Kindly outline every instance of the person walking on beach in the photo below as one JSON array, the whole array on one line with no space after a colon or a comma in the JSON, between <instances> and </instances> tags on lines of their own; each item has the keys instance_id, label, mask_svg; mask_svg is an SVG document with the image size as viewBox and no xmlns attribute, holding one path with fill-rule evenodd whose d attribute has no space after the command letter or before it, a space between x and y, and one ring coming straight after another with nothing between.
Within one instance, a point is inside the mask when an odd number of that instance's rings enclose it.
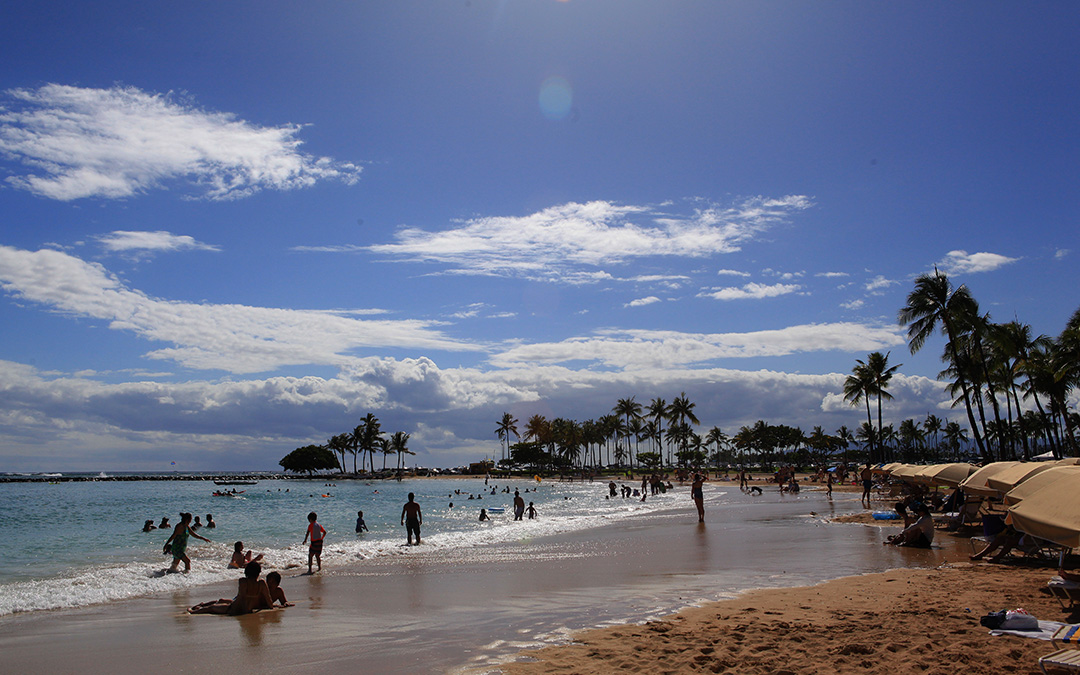
<instances>
[{"instance_id":1,"label":"person walking on beach","mask_svg":"<svg viewBox=\"0 0 1080 675\"><path fill-rule=\"evenodd\" d=\"M312 574L312 563L313 559L317 562L318 568L321 572L321 553L323 546L326 530L317 521L317 514L311 511L308 515L309 525L307 529L303 543L307 543L310 537L310 541L308 563L308 574Z\"/></svg>"},{"instance_id":2,"label":"person walking on beach","mask_svg":"<svg viewBox=\"0 0 1080 675\"><path fill-rule=\"evenodd\" d=\"M401 523L406 526L407 536L407 545L413 545L412 539L415 532L416 541L416 545L420 545L421 541L420 528L422 524L422 516L420 505L416 503L414 493L410 492L404 505L401 516Z\"/></svg>"},{"instance_id":3,"label":"person walking on beach","mask_svg":"<svg viewBox=\"0 0 1080 675\"><path fill-rule=\"evenodd\" d=\"M699 518L698 522L704 522L704 515L703 484L705 477L700 473L694 473L691 489L691 496L695 504Z\"/></svg>"},{"instance_id":4,"label":"person walking on beach","mask_svg":"<svg viewBox=\"0 0 1080 675\"><path fill-rule=\"evenodd\" d=\"M861 499L861 503L865 504L866 509L871 507L871 498L872 476L871 466L869 462L867 462L861 471L860 476L862 483L863 491Z\"/></svg>"},{"instance_id":5,"label":"person walking on beach","mask_svg":"<svg viewBox=\"0 0 1080 675\"><path fill-rule=\"evenodd\" d=\"M827 485L826 483L827 498L831 500L833 491L833 474L828 472L826 474Z\"/></svg>"},{"instance_id":6,"label":"person walking on beach","mask_svg":"<svg viewBox=\"0 0 1080 675\"><path fill-rule=\"evenodd\" d=\"M181 522L176 525L171 536L165 543L163 548L164 552L171 552L173 556L173 561L167 572L176 573L181 560L184 564L184 573L188 573L190 569L190 560L186 553L188 542L188 537L192 536L210 544L210 540L199 535L189 527L193 516L189 513L181 513Z\"/></svg>"}]
</instances>

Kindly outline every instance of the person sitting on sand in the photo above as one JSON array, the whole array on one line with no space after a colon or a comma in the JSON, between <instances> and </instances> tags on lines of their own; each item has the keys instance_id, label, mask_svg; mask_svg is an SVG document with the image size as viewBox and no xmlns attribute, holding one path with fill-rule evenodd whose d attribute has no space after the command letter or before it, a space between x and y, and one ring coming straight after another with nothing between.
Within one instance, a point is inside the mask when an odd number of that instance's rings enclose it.
<instances>
[{"instance_id":1,"label":"person sitting on sand","mask_svg":"<svg viewBox=\"0 0 1080 675\"><path fill-rule=\"evenodd\" d=\"M916 503L912 508L918 518L913 524L903 530L900 534L888 538L882 545L892 545L921 548L931 548L934 535L934 522L928 508L923 503Z\"/></svg>"},{"instance_id":2,"label":"person sitting on sand","mask_svg":"<svg viewBox=\"0 0 1080 675\"><path fill-rule=\"evenodd\" d=\"M253 557L253 552L249 550L244 553L242 540L234 543L234 551L231 559L228 564L228 568L240 569L245 568L248 563L253 562L260 562L263 558L262 554Z\"/></svg>"},{"instance_id":3,"label":"person sitting on sand","mask_svg":"<svg viewBox=\"0 0 1080 675\"><path fill-rule=\"evenodd\" d=\"M271 598L272 602L279 602L281 607L290 607L295 605L289 602L280 586L281 578L280 572L272 571L266 575L266 582L269 594Z\"/></svg>"},{"instance_id":4,"label":"person sitting on sand","mask_svg":"<svg viewBox=\"0 0 1080 675\"><path fill-rule=\"evenodd\" d=\"M231 600L223 598L215 601L200 603L188 609L190 614L221 614L236 615L247 614L257 610L273 609L273 602L266 582L257 578L261 573L261 565L257 562L252 561L245 566L244 577L238 581L238 594Z\"/></svg>"},{"instance_id":5,"label":"person sitting on sand","mask_svg":"<svg viewBox=\"0 0 1080 675\"><path fill-rule=\"evenodd\" d=\"M153 530L158 529L154 525L152 520L146 520L142 529L143 532L149 532Z\"/></svg>"}]
</instances>

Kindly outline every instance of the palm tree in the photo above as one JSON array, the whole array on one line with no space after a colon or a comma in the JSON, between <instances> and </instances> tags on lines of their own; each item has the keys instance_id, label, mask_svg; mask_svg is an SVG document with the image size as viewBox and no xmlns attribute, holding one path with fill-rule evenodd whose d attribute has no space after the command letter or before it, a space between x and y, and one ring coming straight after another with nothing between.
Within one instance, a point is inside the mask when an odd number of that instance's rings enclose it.
<instances>
[{"instance_id":1,"label":"palm tree","mask_svg":"<svg viewBox=\"0 0 1080 675\"><path fill-rule=\"evenodd\" d=\"M393 434L390 439L390 444L393 451L398 457L398 469L401 470L404 462L404 455L416 455L406 447L411 434L399 431Z\"/></svg>"},{"instance_id":2,"label":"palm tree","mask_svg":"<svg viewBox=\"0 0 1080 675\"><path fill-rule=\"evenodd\" d=\"M877 397L878 432L879 437L883 437L882 414L882 399L892 400L893 396L887 391L890 380L902 364L889 367L888 358L891 352L883 355L879 352L875 352L868 355L865 365L873 379L873 392Z\"/></svg>"},{"instance_id":3,"label":"palm tree","mask_svg":"<svg viewBox=\"0 0 1080 675\"><path fill-rule=\"evenodd\" d=\"M368 413L362 421L363 432L361 438L360 447L369 455L370 470L374 474L374 454L376 449L380 447L379 443L382 436L381 425L378 419L372 413Z\"/></svg>"},{"instance_id":4,"label":"palm tree","mask_svg":"<svg viewBox=\"0 0 1080 675\"><path fill-rule=\"evenodd\" d=\"M939 446L938 433L942 430L943 426L942 420L933 414L928 413L926 419L923 424L923 429L926 434L932 435L933 441L932 441L935 456L938 452L938 444Z\"/></svg>"},{"instance_id":5,"label":"palm tree","mask_svg":"<svg viewBox=\"0 0 1080 675\"><path fill-rule=\"evenodd\" d=\"M959 423L947 421L945 425L944 435L946 442L952 450L954 461L959 459L959 450L963 441L967 441L967 430L961 427Z\"/></svg>"},{"instance_id":6,"label":"palm tree","mask_svg":"<svg viewBox=\"0 0 1080 675\"><path fill-rule=\"evenodd\" d=\"M520 439L517 427L518 420L509 412L504 412L495 432L503 443L503 459L506 459L509 452L509 438L511 434Z\"/></svg>"},{"instance_id":7,"label":"palm tree","mask_svg":"<svg viewBox=\"0 0 1080 675\"><path fill-rule=\"evenodd\" d=\"M356 464L357 456L360 452L363 446L364 430L364 424L362 423L356 426L351 434L349 434L349 449L353 456L354 462L354 474L358 473Z\"/></svg>"},{"instance_id":8,"label":"palm tree","mask_svg":"<svg viewBox=\"0 0 1080 675\"><path fill-rule=\"evenodd\" d=\"M837 431L835 435L837 442L837 444L843 452L843 463L847 465L847 450L854 439L854 435L852 433L847 427L842 425Z\"/></svg>"},{"instance_id":9,"label":"palm tree","mask_svg":"<svg viewBox=\"0 0 1080 675\"><path fill-rule=\"evenodd\" d=\"M870 399L874 390L874 376L866 365L860 360L856 360L857 365L853 368L852 373L846 378L843 389L844 399L854 406L862 402L866 405L867 423L872 429L872 421L870 405ZM874 442L875 435L871 434L868 440L869 457L870 461L875 461Z\"/></svg>"},{"instance_id":10,"label":"palm tree","mask_svg":"<svg viewBox=\"0 0 1080 675\"><path fill-rule=\"evenodd\" d=\"M696 425L700 423L693 411L696 405L689 400L684 391L679 396L674 399L671 405L669 413L673 424L685 429L686 433L680 434L681 444L681 449L685 451L687 441L689 438L690 428L687 422Z\"/></svg>"},{"instance_id":11,"label":"palm tree","mask_svg":"<svg viewBox=\"0 0 1080 675\"><path fill-rule=\"evenodd\" d=\"M947 354L955 364L960 361L957 349L962 333L978 313L977 305L966 286L962 285L954 290L946 275L935 269L933 274L923 274L916 278L914 288L907 298L906 305L898 311L898 324L908 327L909 348L912 354L918 352L924 345L927 339L937 331L943 332L947 339ZM957 369L957 376L975 442L981 455L987 457L986 449L978 432L978 428L972 408L970 388L963 369Z\"/></svg>"},{"instance_id":12,"label":"palm tree","mask_svg":"<svg viewBox=\"0 0 1080 675\"><path fill-rule=\"evenodd\" d=\"M330 438L326 443L326 447L332 451L340 455L340 462L342 473L346 472L344 461L344 455L349 449L349 436L346 434L337 434Z\"/></svg>"},{"instance_id":13,"label":"palm tree","mask_svg":"<svg viewBox=\"0 0 1080 675\"><path fill-rule=\"evenodd\" d=\"M635 397L631 397L618 400L612 412L623 418L625 425L624 430L627 452L630 453L630 462L631 470L633 467L633 453L630 452L631 419L636 419L640 418L642 410L641 405L635 402Z\"/></svg>"},{"instance_id":14,"label":"palm tree","mask_svg":"<svg viewBox=\"0 0 1080 675\"><path fill-rule=\"evenodd\" d=\"M658 439L658 453L663 457L663 450L662 441L664 430L664 422L669 419L670 412L667 402L661 398L653 398L647 409L647 417L656 425L655 434L655 438ZM670 465L671 457L669 451L668 461Z\"/></svg>"}]
</instances>

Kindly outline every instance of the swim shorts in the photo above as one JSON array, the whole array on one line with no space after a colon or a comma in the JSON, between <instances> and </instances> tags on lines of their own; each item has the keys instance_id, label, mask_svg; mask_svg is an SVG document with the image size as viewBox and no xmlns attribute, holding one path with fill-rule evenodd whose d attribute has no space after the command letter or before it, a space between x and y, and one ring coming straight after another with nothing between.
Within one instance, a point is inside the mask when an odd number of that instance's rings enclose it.
<instances>
[{"instance_id":1,"label":"swim shorts","mask_svg":"<svg viewBox=\"0 0 1080 675\"><path fill-rule=\"evenodd\" d=\"M406 526L407 534L410 538L414 534L419 541L420 535L420 523L418 519L408 518L410 519L406 519Z\"/></svg>"},{"instance_id":2,"label":"swim shorts","mask_svg":"<svg viewBox=\"0 0 1080 675\"><path fill-rule=\"evenodd\" d=\"M321 553L323 546L323 539L316 540L311 540L309 550L309 552L314 554Z\"/></svg>"}]
</instances>

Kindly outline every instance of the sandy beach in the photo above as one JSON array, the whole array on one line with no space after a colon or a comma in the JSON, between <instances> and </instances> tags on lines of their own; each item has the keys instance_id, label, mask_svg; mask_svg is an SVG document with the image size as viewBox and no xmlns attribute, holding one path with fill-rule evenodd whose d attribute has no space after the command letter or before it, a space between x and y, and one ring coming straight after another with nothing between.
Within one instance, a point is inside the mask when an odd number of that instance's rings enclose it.
<instances>
[{"instance_id":1,"label":"sandy beach","mask_svg":"<svg viewBox=\"0 0 1080 675\"><path fill-rule=\"evenodd\" d=\"M818 490L748 497L732 486L710 501L706 524L698 524L690 504L647 522L628 521L572 534L487 547L439 552L402 548L402 555L343 564L310 577L288 569L282 586L296 607L243 617L191 616L183 610L192 603L235 594L235 583L67 610L18 614L0 619L0 645L6 669L18 672L138 673L156 663L181 672L356 673L612 672L620 669L662 672L878 672L956 672L955 663L967 660L966 672L1002 672L1014 665L1026 673L1050 645L1033 640L989 637L977 619L988 611L1023 606L1045 619L1066 620L1056 601L1038 593L1051 571L967 563L967 539L942 535L930 551L880 546L887 526L832 521L860 513L857 494L838 493L831 502Z\"/></svg>"}]
</instances>

